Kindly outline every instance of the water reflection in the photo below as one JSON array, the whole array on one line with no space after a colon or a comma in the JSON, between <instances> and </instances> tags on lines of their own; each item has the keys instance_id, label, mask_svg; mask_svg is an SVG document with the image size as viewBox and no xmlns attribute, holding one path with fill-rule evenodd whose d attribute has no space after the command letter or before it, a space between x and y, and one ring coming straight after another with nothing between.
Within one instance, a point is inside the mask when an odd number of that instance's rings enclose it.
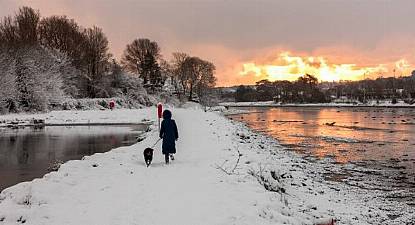
<instances>
[{"instance_id":1,"label":"water reflection","mask_svg":"<svg viewBox=\"0 0 415 225\"><path fill-rule=\"evenodd\" d=\"M28 128L11 130L7 129L0 130L0 190L17 183L30 180L34 178L41 177L46 173L50 164L59 160L64 161L76 159L80 159L84 156L100 152L105 152L113 148L132 144L136 142L136 137L146 129L146 126L136 125L138 126L93 126L89 127L85 126L67 127L46 127L43 129L32 129Z\"/></svg>"},{"instance_id":2,"label":"water reflection","mask_svg":"<svg viewBox=\"0 0 415 225\"><path fill-rule=\"evenodd\" d=\"M415 115L414 109L366 108L314 108L288 107L286 108L243 108L253 113L229 116L232 118L247 123L251 128L276 138L284 146L288 149L300 153L307 159L319 158L317 159L330 158L342 168L339 176L343 179L347 176L347 183L375 190L405 190L410 199L409 204L415 205ZM333 171L328 166L325 173L330 174L328 179L336 180L329 177L338 173ZM344 163L350 163L355 167L351 167Z\"/></svg>"},{"instance_id":3,"label":"water reflection","mask_svg":"<svg viewBox=\"0 0 415 225\"><path fill-rule=\"evenodd\" d=\"M344 108L340 109L334 108L249 108L256 113L230 116L235 119L246 122L251 127L256 130L264 132L275 137L283 144L287 146L294 146L293 150L305 153L310 153L318 157L334 157L337 162L346 162L360 160L381 160L387 158L399 158L414 152L415 139L414 135L415 129L415 114L412 109L354 109Z\"/></svg>"}]
</instances>

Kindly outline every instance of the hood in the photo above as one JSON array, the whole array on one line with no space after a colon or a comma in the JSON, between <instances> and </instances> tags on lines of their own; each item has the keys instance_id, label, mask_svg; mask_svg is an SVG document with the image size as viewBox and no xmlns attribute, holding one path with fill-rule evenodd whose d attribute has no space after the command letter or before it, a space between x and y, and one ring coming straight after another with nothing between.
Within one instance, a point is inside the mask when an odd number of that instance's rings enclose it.
<instances>
[{"instance_id":1,"label":"hood","mask_svg":"<svg viewBox=\"0 0 415 225\"><path fill-rule=\"evenodd\" d=\"M172 115L171 111L169 110L164 110L163 113L163 119L171 119Z\"/></svg>"}]
</instances>

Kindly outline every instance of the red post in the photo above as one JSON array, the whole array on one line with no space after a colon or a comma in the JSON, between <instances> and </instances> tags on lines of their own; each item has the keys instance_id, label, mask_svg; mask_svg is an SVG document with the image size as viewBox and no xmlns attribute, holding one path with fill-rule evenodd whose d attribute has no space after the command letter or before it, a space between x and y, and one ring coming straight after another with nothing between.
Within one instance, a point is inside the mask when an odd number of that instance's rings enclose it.
<instances>
[{"instance_id":1,"label":"red post","mask_svg":"<svg viewBox=\"0 0 415 225\"><path fill-rule=\"evenodd\" d=\"M159 130L160 132L160 119L162 118L162 114L163 108L161 103L158 103L157 106L158 120L158 124Z\"/></svg>"},{"instance_id":2,"label":"red post","mask_svg":"<svg viewBox=\"0 0 415 225\"><path fill-rule=\"evenodd\" d=\"M114 100L111 100L109 103L110 108L112 111L115 107L115 103Z\"/></svg>"}]
</instances>

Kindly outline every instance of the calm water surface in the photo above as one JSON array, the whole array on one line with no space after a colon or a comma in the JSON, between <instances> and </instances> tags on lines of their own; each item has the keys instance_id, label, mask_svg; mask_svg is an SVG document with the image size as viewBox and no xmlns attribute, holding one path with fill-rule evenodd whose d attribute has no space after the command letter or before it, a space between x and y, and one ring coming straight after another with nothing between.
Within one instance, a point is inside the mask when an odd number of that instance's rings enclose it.
<instances>
[{"instance_id":1,"label":"calm water surface","mask_svg":"<svg viewBox=\"0 0 415 225\"><path fill-rule=\"evenodd\" d=\"M335 164L342 166L344 170L335 174L327 174L327 180L341 181L364 188L389 191L394 190L405 190L413 194L415 189L415 110L404 108L397 109L385 108L307 108L303 107L271 108L259 108L251 107L246 109L251 113L229 116L233 119L247 123L253 129L275 137L285 148L301 153L305 158L316 159L331 158ZM356 167L349 167L350 163ZM415 200L412 194L411 200Z\"/></svg>"},{"instance_id":2,"label":"calm water surface","mask_svg":"<svg viewBox=\"0 0 415 225\"><path fill-rule=\"evenodd\" d=\"M48 172L47 169L51 164L59 160L66 161L76 159L80 159L84 156L108 151L116 147L130 145L136 143L136 137L148 127L138 125L136 126L89 126L46 127L43 129L26 128L22 129L4 129L0 130L0 191L8 187L23 181L29 181L35 178L41 177Z\"/></svg>"}]
</instances>

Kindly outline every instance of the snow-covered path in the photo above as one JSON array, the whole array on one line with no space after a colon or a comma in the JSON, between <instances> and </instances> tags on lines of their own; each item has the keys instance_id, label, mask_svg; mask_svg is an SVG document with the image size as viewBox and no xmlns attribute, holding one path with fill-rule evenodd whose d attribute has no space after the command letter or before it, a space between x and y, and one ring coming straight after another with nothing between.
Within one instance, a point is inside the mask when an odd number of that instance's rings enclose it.
<instances>
[{"instance_id":1,"label":"snow-covered path","mask_svg":"<svg viewBox=\"0 0 415 225\"><path fill-rule=\"evenodd\" d=\"M143 149L153 145L158 138L156 125L145 140L132 146L119 148L106 153L93 155L80 160L70 161L62 165L59 171L48 174L41 179L19 184L4 190L0 195L0 224L66 225L155 224L188 225L203 224L314 224L319 219L337 218L338 224L400 224L404 221L415 220L413 210L400 210L403 215L391 223L387 207L398 209L396 205L389 206L375 196L340 183L328 183L315 172L328 164L309 163L294 153L283 150L275 140L252 132L243 125L229 120L219 114L195 109L173 109L173 118L177 122L179 130L176 159L171 165L164 165L160 144L156 148L154 161L150 168L145 167L142 154ZM62 122L98 121L115 122L138 122L145 119L154 121L155 108L137 110L96 111L78 112L55 112L44 114L15 117L24 118L34 117L45 118L47 123ZM14 115L10 115L0 119L11 119ZM219 166L231 175L218 168Z\"/></svg>"},{"instance_id":2,"label":"snow-covered path","mask_svg":"<svg viewBox=\"0 0 415 225\"><path fill-rule=\"evenodd\" d=\"M150 168L145 167L142 157L142 151L145 147L150 146L157 140L157 130L150 132L148 138L142 142L133 146L120 148L105 154L97 154L80 161L71 161L63 165L59 172L46 175L44 179L37 179L33 182L20 184L3 192L1 196L0 213L1 224L13 223L19 220L25 220L27 224L235 224L250 224L254 221L259 222L260 218L254 208L256 203L261 197L256 195L254 190L249 194L240 194L248 191L246 185L236 185L223 180L225 175L215 167L227 153L224 149L231 147L229 141L221 139L226 132L230 135L232 131L217 125L222 122L216 119L223 119L214 114L200 116L201 111L183 110L174 110L174 117L179 127L178 153L174 162L168 166L163 163L163 157L160 151L160 145L156 146L155 157ZM263 191L256 185L250 184L259 190Z\"/></svg>"}]
</instances>

